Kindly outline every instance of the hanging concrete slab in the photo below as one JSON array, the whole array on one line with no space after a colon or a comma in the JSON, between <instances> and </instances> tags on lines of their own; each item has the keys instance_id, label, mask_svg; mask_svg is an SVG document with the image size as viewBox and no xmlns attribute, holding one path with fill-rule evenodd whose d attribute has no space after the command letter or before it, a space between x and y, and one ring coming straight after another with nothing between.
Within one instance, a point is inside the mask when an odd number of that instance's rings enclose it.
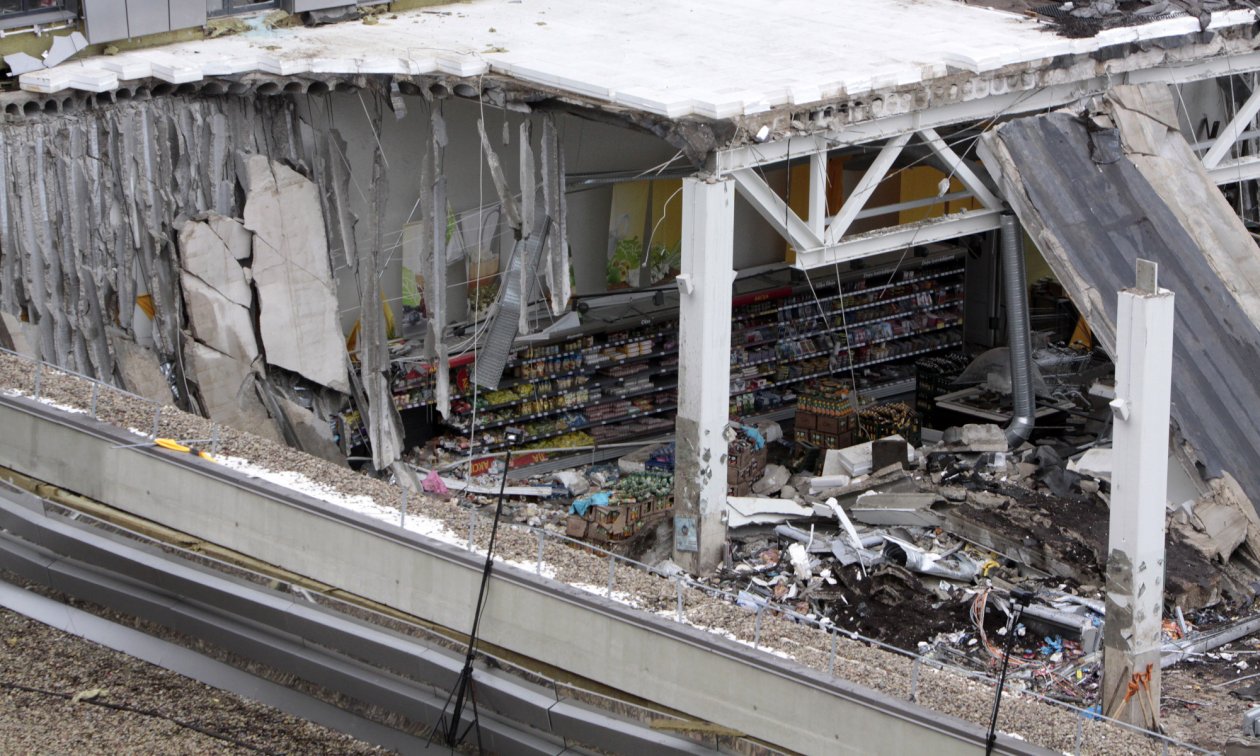
<instances>
[{"instance_id":1,"label":"hanging concrete slab","mask_svg":"<svg viewBox=\"0 0 1260 756\"><path fill-rule=\"evenodd\" d=\"M289 168L258 154L246 158L247 197L244 212L245 227L254 233L252 270L259 297L260 327L268 364L290 369L315 382L343 392L349 392L346 351L338 321L338 303L330 269L324 221L316 184Z\"/></svg>"},{"instance_id":2,"label":"hanging concrete slab","mask_svg":"<svg viewBox=\"0 0 1260 756\"><path fill-rule=\"evenodd\" d=\"M181 277L183 292L190 328L197 339L218 351L249 364L259 355L249 309L233 302L200 279L185 272Z\"/></svg>"},{"instance_id":3,"label":"hanging concrete slab","mask_svg":"<svg viewBox=\"0 0 1260 756\"><path fill-rule=\"evenodd\" d=\"M217 215L210 215L206 220L186 222L179 230L179 248L184 271L196 277L235 304L245 307L250 307L252 296L242 264L252 253L252 236L239 221Z\"/></svg>"},{"instance_id":4,"label":"hanging concrete slab","mask_svg":"<svg viewBox=\"0 0 1260 756\"><path fill-rule=\"evenodd\" d=\"M1255 243L1201 168L1163 111L1158 91L1124 92L1105 105L1114 115L1101 123L1064 112L1013 120L984 135L979 151L987 167L999 180L1005 196L1106 350L1114 355L1117 291L1131 284L1136 259L1140 256L1160 265L1160 285L1177 293L1172 390L1172 417L1203 463L1210 478L1231 471L1254 504L1260 497L1260 385L1253 378L1260 373L1260 329L1250 315L1250 290L1260 285L1260 274L1244 262L1258 254Z\"/></svg>"}]
</instances>

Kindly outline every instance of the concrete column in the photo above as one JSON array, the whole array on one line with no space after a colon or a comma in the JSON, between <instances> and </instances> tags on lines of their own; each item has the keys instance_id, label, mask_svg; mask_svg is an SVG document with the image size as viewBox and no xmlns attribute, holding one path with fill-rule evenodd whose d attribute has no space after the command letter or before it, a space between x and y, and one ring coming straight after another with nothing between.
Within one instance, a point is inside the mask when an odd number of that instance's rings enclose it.
<instances>
[{"instance_id":1,"label":"concrete column","mask_svg":"<svg viewBox=\"0 0 1260 756\"><path fill-rule=\"evenodd\" d=\"M680 300L678 404L676 427L674 561L691 574L709 573L721 562L726 537L725 508L727 481L727 440L724 434L729 415L731 313L735 182L729 179L708 181L695 178L683 179L682 209L682 272L678 277Z\"/></svg>"},{"instance_id":2,"label":"concrete column","mask_svg":"<svg viewBox=\"0 0 1260 756\"><path fill-rule=\"evenodd\" d=\"M1160 695L1160 657L1165 558L1165 519L1174 307L1174 293L1158 287L1156 264L1140 259L1137 266L1138 286L1119 292L1117 332L1116 398L1111 404L1115 418L1104 641L1103 713L1146 728L1153 728L1158 720ZM1138 690L1129 694L1134 682Z\"/></svg>"}]
</instances>

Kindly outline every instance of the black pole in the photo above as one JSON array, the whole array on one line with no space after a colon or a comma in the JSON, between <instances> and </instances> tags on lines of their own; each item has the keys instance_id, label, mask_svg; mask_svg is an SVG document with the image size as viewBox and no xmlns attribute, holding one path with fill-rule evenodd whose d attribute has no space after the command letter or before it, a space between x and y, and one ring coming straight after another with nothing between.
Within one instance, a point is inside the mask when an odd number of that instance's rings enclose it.
<instances>
[{"instance_id":1,"label":"black pole","mask_svg":"<svg viewBox=\"0 0 1260 756\"><path fill-rule=\"evenodd\" d=\"M986 741L985 756L991 756L996 742L996 725L998 718L999 709L1013 644L1013 636L1024 607L1031 603L1033 597L1031 593L1022 591L1011 591L1012 603L1015 609L1009 620L1007 629L1004 655L998 685L996 690L992 714Z\"/></svg>"},{"instance_id":2,"label":"black pole","mask_svg":"<svg viewBox=\"0 0 1260 756\"><path fill-rule=\"evenodd\" d=\"M480 622L488 590L489 580L493 567L493 555L497 532L502 513L506 483L512 451L510 447L506 450L503 474L497 500L490 538L471 630L469 636L464 665L454 689L447 703L454 702L454 708L443 732L445 744L450 747L456 747L467 734L467 730L462 734L458 731L466 699L470 699L473 707L473 721L469 728L476 726L480 752L480 730L477 716L475 694L472 694L472 675Z\"/></svg>"}]
</instances>

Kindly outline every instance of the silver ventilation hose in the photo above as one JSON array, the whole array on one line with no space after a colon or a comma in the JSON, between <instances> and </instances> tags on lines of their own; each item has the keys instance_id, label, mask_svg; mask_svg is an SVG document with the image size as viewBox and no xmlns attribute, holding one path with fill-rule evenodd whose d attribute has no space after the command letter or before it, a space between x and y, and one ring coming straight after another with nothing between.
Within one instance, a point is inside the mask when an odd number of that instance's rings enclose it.
<instances>
[{"instance_id":1,"label":"silver ventilation hose","mask_svg":"<svg viewBox=\"0 0 1260 756\"><path fill-rule=\"evenodd\" d=\"M1035 425L1035 404L1032 380L1032 361L1026 278L1021 229L1014 214L1008 212L1001 215L1001 260L1006 309L1011 381L1013 402L1013 417L1004 431L1009 445L1013 449L1028 439Z\"/></svg>"}]
</instances>

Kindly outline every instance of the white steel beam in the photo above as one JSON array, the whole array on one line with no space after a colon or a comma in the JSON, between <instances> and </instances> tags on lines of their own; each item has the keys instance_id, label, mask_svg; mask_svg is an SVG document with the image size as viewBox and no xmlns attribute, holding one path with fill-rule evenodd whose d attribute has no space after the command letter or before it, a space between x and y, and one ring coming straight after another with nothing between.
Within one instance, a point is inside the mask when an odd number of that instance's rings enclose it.
<instances>
[{"instance_id":1,"label":"white steel beam","mask_svg":"<svg viewBox=\"0 0 1260 756\"><path fill-rule=\"evenodd\" d=\"M1236 183L1243 181L1260 179L1260 157L1253 156L1224 162L1208 170L1209 177L1217 185Z\"/></svg>"},{"instance_id":2,"label":"white steel beam","mask_svg":"<svg viewBox=\"0 0 1260 756\"><path fill-rule=\"evenodd\" d=\"M916 244L926 244L993 230L999 227L999 211L985 209L977 211L968 211L941 218L935 218L887 229L881 229L861 234L824 247L798 252L793 267L804 270L850 261L883 253L901 250Z\"/></svg>"},{"instance_id":3,"label":"white steel beam","mask_svg":"<svg viewBox=\"0 0 1260 756\"><path fill-rule=\"evenodd\" d=\"M682 198L682 272L678 277L680 296L678 406L676 422L676 471L675 478L674 561L690 574L709 574L721 563L726 542L727 446L725 430L729 420L731 297L734 278L733 253L735 181L684 178Z\"/></svg>"},{"instance_id":4,"label":"white steel beam","mask_svg":"<svg viewBox=\"0 0 1260 756\"><path fill-rule=\"evenodd\" d=\"M808 221L812 234L821 239L825 231L827 219L827 156L824 151L810 155L809 176L809 212Z\"/></svg>"},{"instance_id":5,"label":"white steel beam","mask_svg":"<svg viewBox=\"0 0 1260 756\"><path fill-rule=\"evenodd\" d=\"M959 191L937 196L863 209L857 215L858 219L881 216L946 203L957 200L973 198L973 193L966 191Z\"/></svg>"},{"instance_id":6,"label":"white steel beam","mask_svg":"<svg viewBox=\"0 0 1260 756\"><path fill-rule=\"evenodd\" d=\"M1002 201L988 188L971 168L937 133L934 129L927 128L918 132L919 136L938 159L948 166L950 174L957 177L970 192L988 209L997 210L1002 209Z\"/></svg>"},{"instance_id":7,"label":"white steel beam","mask_svg":"<svg viewBox=\"0 0 1260 756\"><path fill-rule=\"evenodd\" d=\"M1260 109L1260 89L1256 89L1238 109L1231 121L1221 130L1215 142L1202 159L1204 167L1209 170L1216 168L1227 155L1243 133L1247 131Z\"/></svg>"},{"instance_id":8,"label":"white steel beam","mask_svg":"<svg viewBox=\"0 0 1260 756\"><path fill-rule=\"evenodd\" d=\"M838 213L830 220L823 238L824 245L832 245L843 236L880 182L884 179L892 165L910 139L911 134L907 133L892 138L886 143L845 201Z\"/></svg>"},{"instance_id":9,"label":"white steel beam","mask_svg":"<svg viewBox=\"0 0 1260 756\"><path fill-rule=\"evenodd\" d=\"M801 219L771 187L765 182L760 174L753 170L742 170L730 174L739 192L768 223L797 250L818 248L823 244L821 234L814 233L810 225Z\"/></svg>"}]
</instances>

